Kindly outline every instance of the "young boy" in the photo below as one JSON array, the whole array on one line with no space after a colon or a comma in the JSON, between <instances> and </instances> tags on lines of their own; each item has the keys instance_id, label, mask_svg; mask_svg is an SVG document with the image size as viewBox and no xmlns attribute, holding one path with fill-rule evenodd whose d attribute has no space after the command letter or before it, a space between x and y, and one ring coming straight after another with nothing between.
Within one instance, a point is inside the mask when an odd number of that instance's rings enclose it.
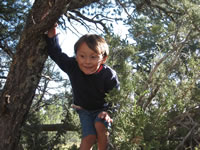
<instances>
[{"instance_id":1,"label":"young boy","mask_svg":"<svg viewBox=\"0 0 200 150\"><path fill-rule=\"evenodd\" d=\"M105 97L108 92L114 88L119 89L119 82L115 71L105 64L109 53L108 46L105 40L101 37L95 34L87 34L83 36L78 40L74 46L75 57L69 57L62 52L58 42L58 38L56 34L56 26L48 31L47 43L49 56L51 57L62 70L68 74L72 87L74 99L74 107L79 115L80 120L82 129L82 138L80 148L80 150L91 150L93 145L97 142L99 150L106 150L108 143L108 132L107 127L112 121L109 114L110 104L105 101Z\"/></svg>"}]
</instances>

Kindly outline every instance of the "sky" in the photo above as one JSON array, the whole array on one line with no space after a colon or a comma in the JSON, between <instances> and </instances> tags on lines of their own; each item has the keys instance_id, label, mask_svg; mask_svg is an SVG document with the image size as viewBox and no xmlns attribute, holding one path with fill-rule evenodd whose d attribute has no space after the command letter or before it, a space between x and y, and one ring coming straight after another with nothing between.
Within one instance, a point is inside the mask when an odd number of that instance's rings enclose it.
<instances>
[{"instance_id":1,"label":"sky","mask_svg":"<svg viewBox=\"0 0 200 150\"><path fill-rule=\"evenodd\" d=\"M58 28L59 38L59 42L63 52L69 55L69 56L73 56L74 54L74 48L73 50L74 45L79 38L83 35L88 33L84 28L80 26L79 28L78 26L80 33L79 37L70 31L66 31L62 30L59 26ZM122 23L118 23L120 24L114 24L114 33L118 35L122 38L125 38L128 33L128 31ZM99 33L97 30L96 34L101 34L100 30ZM91 33L96 33L94 32L88 32Z\"/></svg>"}]
</instances>

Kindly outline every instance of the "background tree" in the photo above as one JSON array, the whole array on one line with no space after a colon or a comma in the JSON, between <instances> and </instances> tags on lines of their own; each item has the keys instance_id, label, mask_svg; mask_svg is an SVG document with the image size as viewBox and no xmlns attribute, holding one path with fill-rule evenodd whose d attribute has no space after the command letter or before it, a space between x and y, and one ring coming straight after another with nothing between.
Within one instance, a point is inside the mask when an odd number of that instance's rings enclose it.
<instances>
[{"instance_id":1,"label":"background tree","mask_svg":"<svg viewBox=\"0 0 200 150\"><path fill-rule=\"evenodd\" d=\"M199 121L195 116L199 113L199 99L196 99L192 93L194 89L199 91L199 44L199 15L198 17L199 2L195 1L183 1L179 2L167 1L140 1L134 3L135 9L129 13L129 19L124 23L130 26L129 30L131 38L135 40L131 48L129 44L117 45L112 48L122 49L124 53L129 52L129 55L120 55L125 57L121 60L126 60L127 64L126 71L121 79L122 83L121 93L115 97L117 102L120 99L121 108L115 120L113 134L116 149L176 149L199 148L200 139L198 135ZM123 50L126 49L132 49L132 54L127 50ZM115 57L119 64L124 64ZM127 9L128 2L123 4Z\"/></svg>"}]
</instances>

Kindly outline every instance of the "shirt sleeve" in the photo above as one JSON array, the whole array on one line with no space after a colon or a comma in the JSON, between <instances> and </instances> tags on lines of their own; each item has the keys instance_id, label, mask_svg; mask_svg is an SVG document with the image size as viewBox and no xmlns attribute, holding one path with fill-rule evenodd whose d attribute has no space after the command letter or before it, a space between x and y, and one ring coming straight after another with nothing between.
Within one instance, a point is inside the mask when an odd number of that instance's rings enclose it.
<instances>
[{"instance_id":1,"label":"shirt sleeve","mask_svg":"<svg viewBox=\"0 0 200 150\"><path fill-rule=\"evenodd\" d=\"M106 80L106 89L107 93L112 90L115 89L118 91L120 90L120 83L117 76L116 72L113 70L112 70L111 74L109 74ZM107 104L107 112L111 113L109 114L111 115L116 112L117 112L119 108L119 104L115 103L110 103L112 102L108 103Z\"/></svg>"},{"instance_id":2,"label":"shirt sleeve","mask_svg":"<svg viewBox=\"0 0 200 150\"><path fill-rule=\"evenodd\" d=\"M115 89L120 90L120 85L116 72L113 70L111 73L110 72L106 78L105 85L106 90L105 88L105 90L107 93L113 89L113 88L117 88Z\"/></svg>"},{"instance_id":3,"label":"shirt sleeve","mask_svg":"<svg viewBox=\"0 0 200 150\"><path fill-rule=\"evenodd\" d=\"M65 72L68 73L74 68L73 65L74 67L74 62L75 58L73 57L69 57L67 54L63 53L61 48L59 44L58 35L55 36L51 38L50 38L46 36L46 40L47 44L48 54L53 61Z\"/></svg>"}]
</instances>

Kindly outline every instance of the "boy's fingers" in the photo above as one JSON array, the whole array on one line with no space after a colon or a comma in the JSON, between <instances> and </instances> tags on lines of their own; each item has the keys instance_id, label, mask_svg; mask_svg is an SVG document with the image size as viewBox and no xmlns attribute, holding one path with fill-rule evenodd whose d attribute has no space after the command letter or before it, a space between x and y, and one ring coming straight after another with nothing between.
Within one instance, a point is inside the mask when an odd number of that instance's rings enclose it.
<instances>
[{"instance_id":1,"label":"boy's fingers","mask_svg":"<svg viewBox=\"0 0 200 150\"><path fill-rule=\"evenodd\" d=\"M101 113L99 116L99 118L104 119L105 118L105 114Z\"/></svg>"},{"instance_id":2,"label":"boy's fingers","mask_svg":"<svg viewBox=\"0 0 200 150\"><path fill-rule=\"evenodd\" d=\"M113 118L112 120L109 116L105 117L108 119L104 119L109 123L112 123L113 122Z\"/></svg>"},{"instance_id":3,"label":"boy's fingers","mask_svg":"<svg viewBox=\"0 0 200 150\"><path fill-rule=\"evenodd\" d=\"M113 121L107 113L108 112L102 112L97 116L100 118L105 120L110 123L111 122L112 124Z\"/></svg>"},{"instance_id":4,"label":"boy's fingers","mask_svg":"<svg viewBox=\"0 0 200 150\"><path fill-rule=\"evenodd\" d=\"M56 22L54 25L54 28L58 26L58 24Z\"/></svg>"},{"instance_id":5,"label":"boy's fingers","mask_svg":"<svg viewBox=\"0 0 200 150\"><path fill-rule=\"evenodd\" d=\"M108 122L110 123L111 122L112 124L113 121L110 117L106 112L103 112L99 114L99 118L103 119Z\"/></svg>"},{"instance_id":6,"label":"boy's fingers","mask_svg":"<svg viewBox=\"0 0 200 150\"><path fill-rule=\"evenodd\" d=\"M56 34L56 27L52 27L48 32L48 37L51 38L55 36Z\"/></svg>"}]
</instances>

